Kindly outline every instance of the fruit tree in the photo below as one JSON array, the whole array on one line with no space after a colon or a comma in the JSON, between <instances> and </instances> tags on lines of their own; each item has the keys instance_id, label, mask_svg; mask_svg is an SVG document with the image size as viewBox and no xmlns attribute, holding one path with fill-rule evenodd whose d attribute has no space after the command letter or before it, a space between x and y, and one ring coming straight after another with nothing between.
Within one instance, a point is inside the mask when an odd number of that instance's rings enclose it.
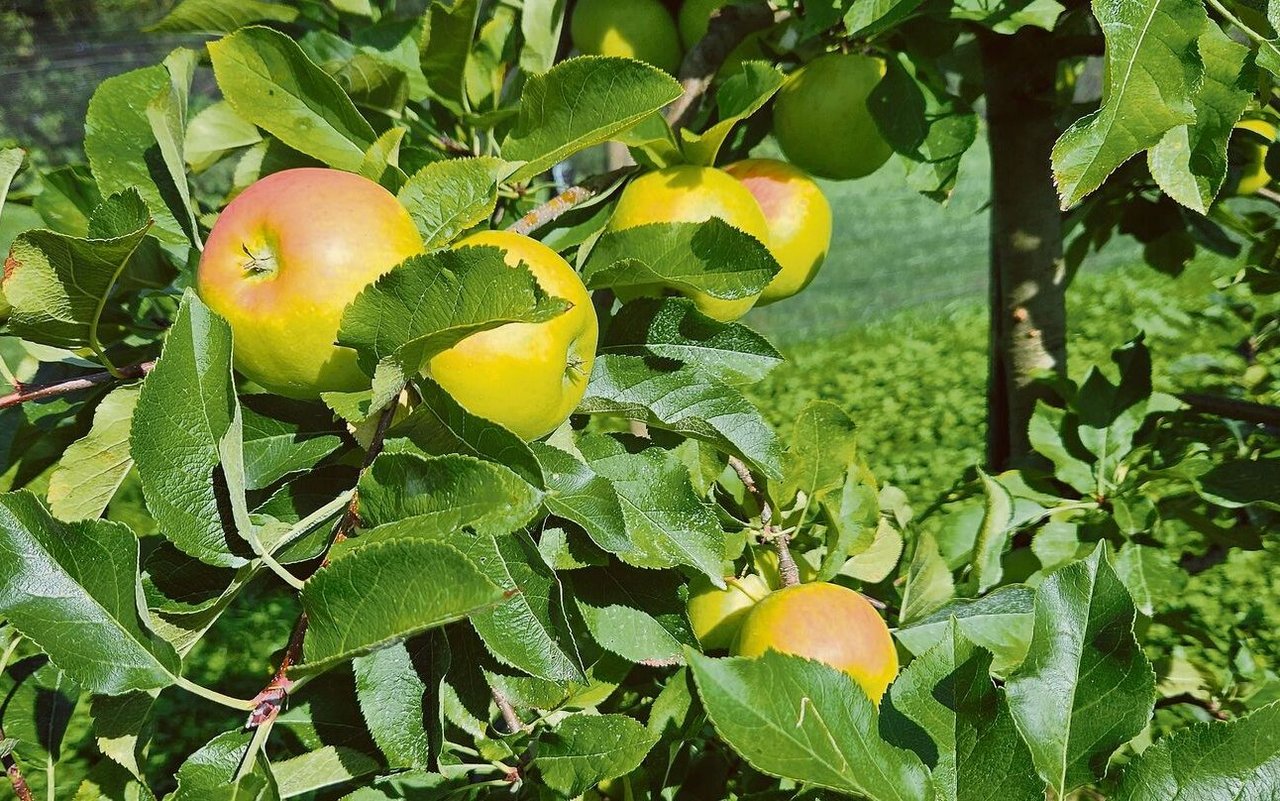
<instances>
[{"instance_id":1,"label":"fruit tree","mask_svg":"<svg viewBox=\"0 0 1280 801\"><path fill-rule=\"evenodd\" d=\"M0 403L0 759L18 799L812 799L850 797L879 801L1280 799L1280 679L1266 659L1169 606L1195 574L1242 551L1274 552L1280 517L1280 311L1276 78L1280 77L1280 1L1256 0L178 0L152 29L191 37L160 63L105 79L86 112L83 164L34 165L18 147L0 153L0 231L6 231L0 359L12 390ZM970 153L986 146L992 161L988 453L943 499L909 498L858 450L856 421L833 399L809 402L779 433L748 391L784 360L746 316L757 306L792 302L817 278L845 217L823 188L885 171L945 204ZM1144 335L1113 343L1112 366L1067 372L1066 286L1089 255L1117 236L1137 239L1151 267L1175 274L1205 251L1237 260L1217 289L1246 299L1224 311L1252 327L1231 392L1208 381L1178 395L1161 390ZM613 146L630 163L590 174L601 148ZM1215 653L1212 670L1186 654L1186 643Z\"/></svg>"}]
</instances>

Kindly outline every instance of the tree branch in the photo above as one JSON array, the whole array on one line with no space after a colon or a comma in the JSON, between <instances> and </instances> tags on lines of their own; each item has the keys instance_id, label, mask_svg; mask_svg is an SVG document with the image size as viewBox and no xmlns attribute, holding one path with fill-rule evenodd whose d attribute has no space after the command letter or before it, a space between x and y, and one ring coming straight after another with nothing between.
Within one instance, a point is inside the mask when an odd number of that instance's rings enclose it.
<instances>
[{"instance_id":1,"label":"tree branch","mask_svg":"<svg viewBox=\"0 0 1280 801\"><path fill-rule=\"evenodd\" d=\"M749 493L756 498L761 510L760 514L764 538L772 543L778 555L779 561L779 574L784 587L796 586L801 582L798 567L789 549L790 536L780 531L772 525L772 510L767 499L747 466L737 457L729 456L729 464L737 474Z\"/></svg>"},{"instance_id":2,"label":"tree branch","mask_svg":"<svg viewBox=\"0 0 1280 801\"><path fill-rule=\"evenodd\" d=\"M765 29L789 17L789 12L775 9L770 3L762 0L748 5L724 5L712 13L706 34L685 56L680 68L679 79L684 91L665 111L664 116L673 127L686 127L697 112L703 98L729 54L751 34Z\"/></svg>"},{"instance_id":3,"label":"tree branch","mask_svg":"<svg viewBox=\"0 0 1280 801\"><path fill-rule=\"evenodd\" d=\"M1280 408L1226 397L1200 393L1181 393L1177 397L1195 411L1261 425L1280 426Z\"/></svg>"},{"instance_id":4,"label":"tree branch","mask_svg":"<svg viewBox=\"0 0 1280 801\"><path fill-rule=\"evenodd\" d=\"M581 184L570 187L523 216L508 228L510 232L527 235L557 219L580 204L608 190L632 172L633 167L625 167L585 179Z\"/></svg>"},{"instance_id":5,"label":"tree branch","mask_svg":"<svg viewBox=\"0 0 1280 801\"><path fill-rule=\"evenodd\" d=\"M1184 693L1159 699L1156 704L1157 709L1183 704L1194 706L1204 710L1211 716L1217 720L1222 721L1230 720L1230 715L1222 709L1219 703L1213 699L1204 700L1188 693Z\"/></svg>"},{"instance_id":6,"label":"tree branch","mask_svg":"<svg viewBox=\"0 0 1280 801\"><path fill-rule=\"evenodd\" d=\"M144 377L155 367L156 359L119 368L116 375L104 371L49 384L30 387L15 385L13 393L0 397L0 409L8 408L28 402L48 399L88 389L121 380L130 380Z\"/></svg>"},{"instance_id":7,"label":"tree branch","mask_svg":"<svg viewBox=\"0 0 1280 801\"><path fill-rule=\"evenodd\" d=\"M500 690L491 686L491 693L493 698L501 713L506 729L506 734L514 734L523 730L523 725L518 716L512 704Z\"/></svg>"},{"instance_id":8,"label":"tree branch","mask_svg":"<svg viewBox=\"0 0 1280 801\"><path fill-rule=\"evenodd\" d=\"M19 801L33 801L33 796L29 787L18 764L11 753L5 753L0 758L0 765L2 765ZM0 742L5 739L4 731L0 727Z\"/></svg>"},{"instance_id":9,"label":"tree branch","mask_svg":"<svg viewBox=\"0 0 1280 801\"><path fill-rule=\"evenodd\" d=\"M278 668L272 679L254 698L255 706L246 724L246 728L257 728L273 721L279 713L295 683L288 675L288 669L301 661L303 645L308 625L307 617L304 611L299 615ZM359 523L358 511L359 503L359 491L352 491L351 497L318 569L322 569L329 565L333 546L347 539ZM393 400L381 413L361 467L362 475L382 451L385 437L397 408L397 401Z\"/></svg>"}]
</instances>

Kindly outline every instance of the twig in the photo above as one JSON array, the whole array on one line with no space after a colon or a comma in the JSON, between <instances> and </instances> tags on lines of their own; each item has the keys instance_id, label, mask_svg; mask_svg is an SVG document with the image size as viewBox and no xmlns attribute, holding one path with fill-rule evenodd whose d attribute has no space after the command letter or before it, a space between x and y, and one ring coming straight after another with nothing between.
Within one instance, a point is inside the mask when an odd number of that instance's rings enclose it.
<instances>
[{"instance_id":1,"label":"twig","mask_svg":"<svg viewBox=\"0 0 1280 801\"><path fill-rule=\"evenodd\" d=\"M514 734L523 730L523 726L512 704L500 690L495 687L491 687L492 696L501 713L506 729L506 734Z\"/></svg>"},{"instance_id":2,"label":"twig","mask_svg":"<svg viewBox=\"0 0 1280 801\"><path fill-rule=\"evenodd\" d=\"M129 380L145 377L154 367L157 361L151 360L118 368L117 375L104 371L64 381L32 387L14 386L14 392L0 398L0 409L9 408L27 402L48 399L88 389L121 380Z\"/></svg>"},{"instance_id":3,"label":"twig","mask_svg":"<svg viewBox=\"0 0 1280 801\"><path fill-rule=\"evenodd\" d=\"M729 464L737 474L749 493L756 498L760 506L761 521L764 537L772 543L778 555L780 577L784 587L797 586L800 582L799 569L789 549L790 535L772 526L772 509L748 467L737 457L729 456Z\"/></svg>"},{"instance_id":4,"label":"twig","mask_svg":"<svg viewBox=\"0 0 1280 801\"><path fill-rule=\"evenodd\" d=\"M1280 426L1280 407L1270 406L1262 404L1219 396L1199 393L1183 393L1176 396L1195 411L1261 425Z\"/></svg>"},{"instance_id":5,"label":"twig","mask_svg":"<svg viewBox=\"0 0 1280 801\"><path fill-rule=\"evenodd\" d=\"M1184 693L1163 698L1157 702L1156 707L1161 708L1184 704L1197 707L1204 710L1212 717L1220 721L1230 720L1230 716L1215 699L1200 699L1188 693Z\"/></svg>"},{"instance_id":6,"label":"twig","mask_svg":"<svg viewBox=\"0 0 1280 801\"><path fill-rule=\"evenodd\" d=\"M679 79L684 92L663 113L673 127L686 127L699 108L700 103L729 54L750 34L767 28L786 19L790 12L775 9L770 3L761 1L746 5L724 5L712 13L706 34L685 56L679 71Z\"/></svg>"},{"instance_id":7,"label":"twig","mask_svg":"<svg viewBox=\"0 0 1280 801\"><path fill-rule=\"evenodd\" d=\"M6 753L0 758L0 762L4 767L5 771L19 801L34 801L31 791L25 780L20 767L14 759L11 753ZM0 740L4 740L5 736L2 728L0 728Z\"/></svg>"},{"instance_id":8,"label":"twig","mask_svg":"<svg viewBox=\"0 0 1280 801\"><path fill-rule=\"evenodd\" d=\"M578 185L569 187L545 203L531 210L510 226L507 230L514 233L527 235L558 218L577 206L607 190L633 171L633 167L624 167L589 178Z\"/></svg>"},{"instance_id":9,"label":"twig","mask_svg":"<svg viewBox=\"0 0 1280 801\"><path fill-rule=\"evenodd\" d=\"M307 615L303 611L298 618L279 666L272 679L254 698L255 705L246 724L246 728L257 728L274 721L296 683L287 675L289 668L301 661L303 645L308 625ZM329 565L333 546L347 539L358 524L359 493L352 491L350 500L321 562L320 570ZM398 405L394 400L382 411L362 464L361 473L367 470L382 450L385 437Z\"/></svg>"}]
</instances>

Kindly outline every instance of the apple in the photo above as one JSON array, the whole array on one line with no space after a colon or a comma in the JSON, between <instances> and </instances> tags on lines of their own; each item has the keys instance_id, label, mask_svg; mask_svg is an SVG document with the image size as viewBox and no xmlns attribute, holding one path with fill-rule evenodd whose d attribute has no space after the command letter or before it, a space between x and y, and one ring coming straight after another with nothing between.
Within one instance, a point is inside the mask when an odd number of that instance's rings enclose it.
<instances>
[{"instance_id":1,"label":"apple","mask_svg":"<svg viewBox=\"0 0 1280 801\"><path fill-rule=\"evenodd\" d=\"M730 648L745 617L755 605L769 593L770 589L759 575L749 574L740 578L731 576L725 577L726 589L716 588L706 576L698 576L691 581L687 612L694 633L705 650L726 650Z\"/></svg>"},{"instance_id":2,"label":"apple","mask_svg":"<svg viewBox=\"0 0 1280 801\"><path fill-rule=\"evenodd\" d=\"M1245 196L1254 194L1269 184L1271 179L1265 163L1269 148L1275 141L1278 129L1271 122L1259 119L1243 119L1235 125L1228 146L1228 169L1222 192L1228 196Z\"/></svg>"},{"instance_id":3,"label":"apple","mask_svg":"<svg viewBox=\"0 0 1280 801\"><path fill-rule=\"evenodd\" d=\"M543 292L571 303L569 310L543 323L513 323L471 335L430 359L427 371L459 404L475 415L496 422L525 439L532 440L551 432L567 419L583 397L594 360L599 331L596 313L585 285L570 264L551 248L529 237L505 231L484 231L463 239L456 247L491 246L502 250L509 266L526 265Z\"/></svg>"},{"instance_id":4,"label":"apple","mask_svg":"<svg viewBox=\"0 0 1280 801\"><path fill-rule=\"evenodd\" d=\"M570 25L571 38L576 48L584 54L624 57L640 60L673 74L679 70L682 54L676 23L665 7L657 0L580 0L573 13Z\"/></svg>"},{"instance_id":5,"label":"apple","mask_svg":"<svg viewBox=\"0 0 1280 801\"><path fill-rule=\"evenodd\" d=\"M874 172L886 162L893 151L881 134L868 107L868 98L886 73L884 60L867 55L829 53L816 58L792 75L778 92L774 108L774 135L787 159L812 175L833 180L849 180L863 177Z\"/></svg>"},{"instance_id":6,"label":"apple","mask_svg":"<svg viewBox=\"0 0 1280 801\"><path fill-rule=\"evenodd\" d=\"M862 687L876 705L898 672L897 653L889 630L875 608L857 592L835 584L815 582L801 584L775 591L756 604L743 621L732 650L734 656L756 657L770 650L816 660L843 671Z\"/></svg>"},{"instance_id":7,"label":"apple","mask_svg":"<svg viewBox=\"0 0 1280 801\"><path fill-rule=\"evenodd\" d=\"M250 185L223 210L207 239L196 275L196 290L205 303L229 322L234 336L234 366L246 377L277 394L300 399L316 399L324 391L352 391L368 385L369 379L358 369L355 352L334 344L345 307L363 288L407 258L422 251L423 241L411 218L394 196L377 183L355 174L324 168L297 168L274 173Z\"/></svg>"},{"instance_id":8,"label":"apple","mask_svg":"<svg viewBox=\"0 0 1280 801\"><path fill-rule=\"evenodd\" d=\"M757 304L762 306L793 296L805 288L815 277L829 250L832 233L832 213L830 205L817 183L801 170L785 162L771 159L748 159L725 167L725 172L741 181L761 205L768 227L768 245L781 269L763 292Z\"/></svg>"},{"instance_id":9,"label":"apple","mask_svg":"<svg viewBox=\"0 0 1280 801\"><path fill-rule=\"evenodd\" d=\"M724 171L714 168L689 165L677 165L645 174L632 181L621 194L607 230L622 230L646 224L680 222L704 222L715 216L768 244L768 224L760 205L744 185ZM720 299L702 292L656 286L617 293L621 300L645 294L660 294L666 289L687 294L704 314L726 323L741 318L755 303L758 296L736 299Z\"/></svg>"}]
</instances>

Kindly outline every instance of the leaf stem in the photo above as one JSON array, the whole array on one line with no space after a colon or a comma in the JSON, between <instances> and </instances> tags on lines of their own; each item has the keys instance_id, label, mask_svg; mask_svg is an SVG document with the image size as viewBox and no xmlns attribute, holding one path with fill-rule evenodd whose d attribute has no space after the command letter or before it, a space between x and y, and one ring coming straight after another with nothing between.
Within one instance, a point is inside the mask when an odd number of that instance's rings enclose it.
<instances>
[{"instance_id":1,"label":"leaf stem","mask_svg":"<svg viewBox=\"0 0 1280 801\"><path fill-rule=\"evenodd\" d=\"M264 564L283 581L295 590L301 590L304 584L304 582L292 573L274 558L271 554L260 548L259 542L259 557Z\"/></svg>"},{"instance_id":2,"label":"leaf stem","mask_svg":"<svg viewBox=\"0 0 1280 801\"><path fill-rule=\"evenodd\" d=\"M144 239L145 235L138 239L117 267L102 295L98 298L95 310L91 320L88 339L90 347L101 361L109 374L118 380L123 377L119 370L107 356L98 338L98 330L101 317L108 299L116 283L130 260Z\"/></svg>"},{"instance_id":3,"label":"leaf stem","mask_svg":"<svg viewBox=\"0 0 1280 801\"><path fill-rule=\"evenodd\" d=\"M1233 25L1237 27L1251 39L1260 44L1271 44L1270 40L1243 22L1221 3L1220 0L1208 0L1209 5L1213 7L1217 12Z\"/></svg>"},{"instance_id":4,"label":"leaf stem","mask_svg":"<svg viewBox=\"0 0 1280 801\"><path fill-rule=\"evenodd\" d=\"M49 801L57 801L56 794L56 764L51 757L46 757L46 796Z\"/></svg>"},{"instance_id":5,"label":"leaf stem","mask_svg":"<svg viewBox=\"0 0 1280 801\"><path fill-rule=\"evenodd\" d=\"M307 531L339 511L350 502L354 489L345 491L326 504L293 525L279 541L272 553L277 552Z\"/></svg>"},{"instance_id":6,"label":"leaf stem","mask_svg":"<svg viewBox=\"0 0 1280 801\"><path fill-rule=\"evenodd\" d=\"M7 670L9 661L19 644L23 638L22 634L17 634L6 648L0 658L0 676Z\"/></svg>"},{"instance_id":7,"label":"leaf stem","mask_svg":"<svg viewBox=\"0 0 1280 801\"><path fill-rule=\"evenodd\" d=\"M182 676L176 676L175 684L183 689L196 695L229 708L240 710L250 710L254 708L255 702L251 700L240 699L229 696L198 684Z\"/></svg>"},{"instance_id":8,"label":"leaf stem","mask_svg":"<svg viewBox=\"0 0 1280 801\"><path fill-rule=\"evenodd\" d=\"M274 724L274 718L264 725L256 729L243 758L233 778L233 783L238 782L250 773L256 763L258 755L262 750Z\"/></svg>"}]
</instances>

